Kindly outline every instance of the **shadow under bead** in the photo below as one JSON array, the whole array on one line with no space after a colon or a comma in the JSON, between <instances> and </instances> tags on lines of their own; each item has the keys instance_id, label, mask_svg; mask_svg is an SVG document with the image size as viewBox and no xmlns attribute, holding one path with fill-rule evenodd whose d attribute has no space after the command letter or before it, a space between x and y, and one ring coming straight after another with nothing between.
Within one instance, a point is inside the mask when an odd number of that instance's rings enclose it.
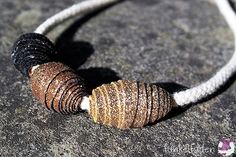
<instances>
[{"instance_id":1,"label":"shadow under bead","mask_svg":"<svg viewBox=\"0 0 236 157\"><path fill-rule=\"evenodd\" d=\"M90 104L90 109L89 111L91 116L95 122L123 129L127 128L138 127L142 127L148 123L152 123L165 116L176 104L174 100L170 94L160 87L156 85L133 81L124 80L120 80L109 84L105 84L97 88L92 91L92 95L89 96Z\"/></svg>"},{"instance_id":2,"label":"shadow under bead","mask_svg":"<svg viewBox=\"0 0 236 157\"><path fill-rule=\"evenodd\" d=\"M40 65L34 70L31 76L31 86L33 95L42 103L49 109L64 114L75 113L79 111L80 110L80 106L82 99L86 94L85 87L82 78L77 75L71 68L61 63L54 62L51 62Z\"/></svg>"},{"instance_id":3,"label":"shadow under bead","mask_svg":"<svg viewBox=\"0 0 236 157\"><path fill-rule=\"evenodd\" d=\"M40 34L34 33L29 33L23 35L19 37L13 46L13 48L11 58L16 68L17 69L25 76L29 76L29 70L34 66L38 65L52 61L53 55L57 54L56 53L56 50L53 43L45 36Z\"/></svg>"}]
</instances>

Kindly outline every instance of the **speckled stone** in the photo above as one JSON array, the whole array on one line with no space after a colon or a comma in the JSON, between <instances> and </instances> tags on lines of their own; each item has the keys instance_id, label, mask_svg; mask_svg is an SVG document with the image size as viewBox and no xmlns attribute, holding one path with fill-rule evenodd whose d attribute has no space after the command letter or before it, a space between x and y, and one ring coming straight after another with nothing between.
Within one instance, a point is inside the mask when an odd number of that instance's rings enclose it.
<instances>
[{"instance_id":1,"label":"speckled stone","mask_svg":"<svg viewBox=\"0 0 236 157\"><path fill-rule=\"evenodd\" d=\"M93 123L87 113L70 116L50 112L33 97L28 82L15 68L12 64L9 51L16 38L23 33L31 32L47 18L80 0L52 0L48 1L30 0L0 0L0 7L0 111L0 153L2 157L17 156L21 157L30 156L34 157L57 156L89 156L93 157L104 156L109 157L118 156L141 157L145 156L156 157L168 157L179 156L183 157L196 156L218 156L217 149L219 141L226 136L236 143L236 96L236 85L233 78L230 85L222 88L220 92L204 101L194 105L189 108L173 110L166 118L155 124L139 129L120 130ZM68 65L72 65L77 71L79 76L83 77L87 86L92 89L102 84L120 79L137 80L142 80L148 83L161 83L162 87L170 92L183 89L175 83L188 87L196 85L208 79L229 60L234 50L234 40L233 35L212 0L128 0L104 10L95 16L90 16L82 19L78 16L78 21L72 24L70 22L62 24L49 34L49 38L56 43L61 60ZM175 151L177 147L186 148L189 144L195 148L200 147L205 149L195 149L191 151Z\"/></svg>"}]
</instances>

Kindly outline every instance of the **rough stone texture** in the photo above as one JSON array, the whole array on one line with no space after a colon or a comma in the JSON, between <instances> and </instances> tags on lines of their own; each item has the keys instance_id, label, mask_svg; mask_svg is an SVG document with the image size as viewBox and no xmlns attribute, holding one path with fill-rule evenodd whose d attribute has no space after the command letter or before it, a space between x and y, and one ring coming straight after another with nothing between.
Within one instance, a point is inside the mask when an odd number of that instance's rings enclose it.
<instances>
[{"instance_id":1,"label":"rough stone texture","mask_svg":"<svg viewBox=\"0 0 236 157\"><path fill-rule=\"evenodd\" d=\"M121 130L110 128L93 123L86 113L67 116L54 113L49 111L33 98L27 80L15 69L10 60L10 49L14 41L20 34L33 31L44 19L79 0L5 0L0 2L0 12L1 16L0 25L0 126L0 156L168 156L216 156L219 140L224 137L230 138L236 142L236 115L236 101L235 97L236 91L236 84L232 81L214 96L185 110L177 109L165 119L156 124L140 129ZM127 79L144 80L148 83L153 82L168 82L162 85L171 90L180 90L179 86L169 82L174 82L188 87L198 84L212 76L217 70L228 61L233 51L233 35L215 6L212 0L134 0L123 2L90 17L83 18L72 24L70 21L60 26L50 34L51 39L56 40L57 47L61 53L58 59L64 61L77 70L87 81L88 87L93 88L102 83L116 80L120 78Z\"/></svg>"}]
</instances>

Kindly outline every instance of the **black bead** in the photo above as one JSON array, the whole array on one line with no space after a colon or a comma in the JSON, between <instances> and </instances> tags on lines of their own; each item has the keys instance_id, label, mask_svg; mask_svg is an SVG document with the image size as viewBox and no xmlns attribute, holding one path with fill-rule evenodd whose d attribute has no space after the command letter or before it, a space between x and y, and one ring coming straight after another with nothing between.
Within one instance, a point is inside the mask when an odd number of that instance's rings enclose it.
<instances>
[{"instance_id":1,"label":"black bead","mask_svg":"<svg viewBox=\"0 0 236 157\"><path fill-rule=\"evenodd\" d=\"M34 66L53 61L53 57L56 53L56 50L54 44L45 36L40 34L34 33L28 33L19 37L13 46L11 58L16 68L17 69L25 76L29 76L29 70Z\"/></svg>"}]
</instances>

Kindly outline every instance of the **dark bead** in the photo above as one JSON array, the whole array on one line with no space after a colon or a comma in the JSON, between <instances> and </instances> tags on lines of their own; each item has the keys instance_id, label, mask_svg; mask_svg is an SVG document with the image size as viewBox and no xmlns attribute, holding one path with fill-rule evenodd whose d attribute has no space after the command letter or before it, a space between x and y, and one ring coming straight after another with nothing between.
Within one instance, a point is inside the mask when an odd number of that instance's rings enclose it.
<instances>
[{"instance_id":1,"label":"dark bead","mask_svg":"<svg viewBox=\"0 0 236 157\"><path fill-rule=\"evenodd\" d=\"M45 36L40 34L34 33L30 33L20 36L16 41L13 46L11 58L16 68L17 69L25 76L29 76L29 72L32 67L38 65L52 61L53 61L53 56L56 52L56 50L53 43Z\"/></svg>"}]
</instances>

